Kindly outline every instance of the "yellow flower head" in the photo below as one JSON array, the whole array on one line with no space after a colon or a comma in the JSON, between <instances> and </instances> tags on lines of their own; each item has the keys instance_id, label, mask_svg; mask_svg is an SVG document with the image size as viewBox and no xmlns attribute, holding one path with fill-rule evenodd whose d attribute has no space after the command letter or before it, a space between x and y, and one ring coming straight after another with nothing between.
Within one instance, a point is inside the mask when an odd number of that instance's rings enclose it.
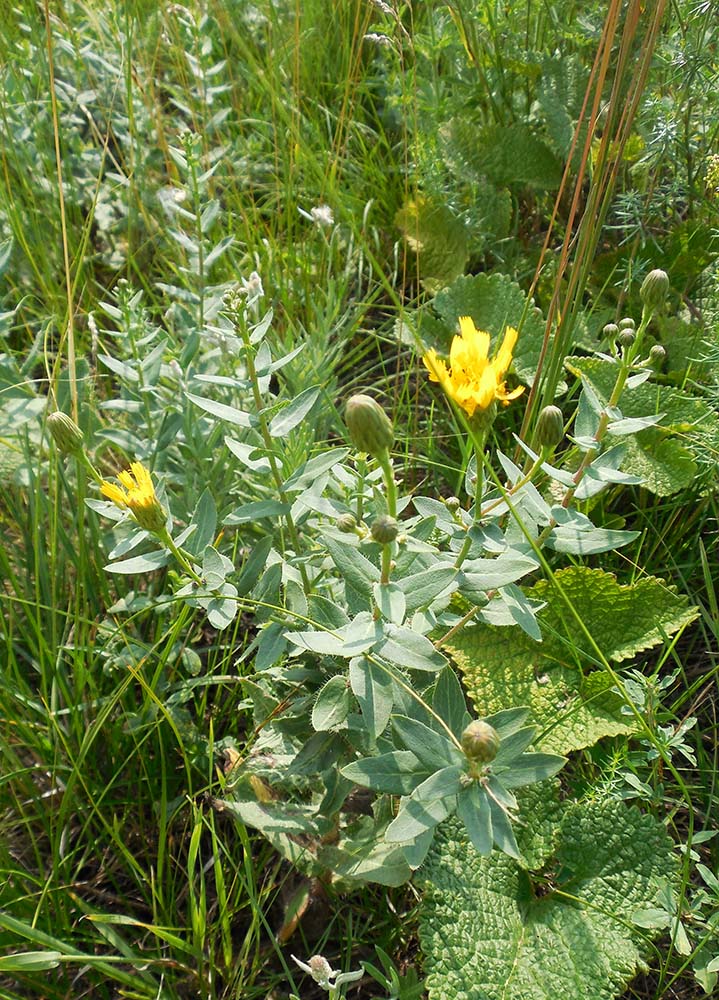
<instances>
[{"instance_id":1,"label":"yellow flower head","mask_svg":"<svg viewBox=\"0 0 719 1000\"><path fill-rule=\"evenodd\" d=\"M507 327L501 345L493 358L489 359L490 335L475 328L473 321L469 316L459 318L460 334L453 338L450 350L450 368L438 357L435 349L430 349L423 357L423 363L428 370L431 381L439 382L447 396L456 402L471 418L477 410L486 411L497 399L506 404L520 395L525 389L521 386L510 392L506 390L504 377L512 361L512 353L519 335L513 327Z\"/></svg>"},{"instance_id":2,"label":"yellow flower head","mask_svg":"<svg viewBox=\"0 0 719 1000\"><path fill-rule=\"evenodd\" d=\"M128 509L142 528L152 532L159 532L165 528L167 515L156 495L150 472L139 462L132 462L129 470L119 473L118 478L122 486L103 481L101 485L101 493L121 509Z\"/></svg>"}]
</instances>

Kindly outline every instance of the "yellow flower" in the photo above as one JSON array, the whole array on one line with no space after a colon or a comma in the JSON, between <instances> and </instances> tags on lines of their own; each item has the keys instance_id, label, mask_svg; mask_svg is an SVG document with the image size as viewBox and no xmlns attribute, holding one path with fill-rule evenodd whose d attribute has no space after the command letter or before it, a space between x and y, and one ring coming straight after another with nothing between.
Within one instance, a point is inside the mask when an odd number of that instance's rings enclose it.
<instances>
[{"instance_id":1,"label":"yellow flower","mask_svg":"<svg viewBox=\"0 0 719 1000\"><path fill-rule=\"evenodd\" d=\"M142 528L152 532L159 532L165 528L167 515L156 495L150 472L139 462L132 462L129 470L119 473L118 478L123 487L104 481L101 485L101 493L121 509L128 509Z\"/></svg>"},{"instance_id":2,"label":"yellow flower","mask_svg":"<svg viewBox=\"0 0 719 1000\"><path fill-rule=\"evenodd\" d=\"M439 382L447 396L463 408L471 419L476 410L488 410L497 399L506 404L524 391L523 385L510 392L506 390L504 377L512 361L512 353L518 337L517 331L511 327L506 328L502 343L494 358L489 358L490 337L488 333L476 329L470 317L464 316L459 318L460 334L453 338L450 350L450 368L438 357L435 349L430 349L423 357L423 363L428 370L431 381Z\"/></svg>"}]
</instances>

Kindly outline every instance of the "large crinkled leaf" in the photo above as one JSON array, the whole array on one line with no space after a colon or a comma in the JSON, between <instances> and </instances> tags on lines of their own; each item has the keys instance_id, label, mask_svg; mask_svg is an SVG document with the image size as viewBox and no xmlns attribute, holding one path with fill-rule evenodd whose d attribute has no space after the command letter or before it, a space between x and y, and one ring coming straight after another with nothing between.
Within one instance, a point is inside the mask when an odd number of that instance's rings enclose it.
<instances>
[{"instance_id":1,"label":"large crinkled leaf","mask_svg":"<svg viewBox=\"0 0 719 1000\"><path fill-rule=\"evenodd\" d=\"M529 874L517 862L497 852L482 859L464 839L457 824L450 822L438 833L422 872L424 897L420 912L420 936L430 1000L610 1000L621 992L643 961L650 934L631 925L634 911L650 905L663 881L674 873L670 841L660 823L621 802L573 804L564 808L558 831L558 849L539 873Z\"/></svg>"},{"instance_id":2,"label":"large crinkled leaf","mask_svg":"<svg viewBox=\"0 0 719 1000\"><path fill-rule=\"evenodd\" d=\"M513 185L525 185L541 190L552 190L559 186L562 171L560 161L530 126L520 123L508 125L489 125L478 131L475 119L455 118L442 129L443 155L451 165L461 164L472 177L486 177L498 186Z\"/></svg>"},{"instance_id":3,"label":"large crinkled leaf","mask_svg":"<svg viewBox=\"0 0 719 1000\"><path fill-rule=\"evenodd\" d=\"M402 233L409 248L416 254L420 277L431 292L451 283L457 276L462 274L469 254L467 226L445 204L420 196L408 202L396 215L395 223Z\"/></svg>"},{"instance_id":4,"label":"large crinkled leaf","mask_svg":"<svg viewBox=\"0 0 719 1000\"><path fill-rule=\"evenodd\" d=\"M598 669L585 675L581 669L596 664L597 655L554 584L542 580L526 594L530 599L547 603L538 616L544 640L539 644L517 629L480 624L464 628L452 641L451 652L464 676L464 684L480 716L516 705L529 705L533 722L539 727L538 744L544 750L563 754L591 745L604 736L633 732L632 717L622 714L622 703L607 672ZM620 585L612 574L586 567L570 567L555 573L555 580L607 660L618 663L665 640L696 617L696 609L688 606L688 601L658 579L649 576L631 585Z\"/></svg>"},{"instance_id":5,"label":"large crinkled leaf","mask_svg":"<svg viewBox=\"0 0 719 1000\"><path fill-rule=\"evenodd\" d=\"M719 447L719 420L710 406L695 396L675 388L649 381L622 394L620 405L623 415L628 418L664 414L660 424L621 439L627 447L622 466L624 471L641 476L645 487L659 496L670 495L692 483L697 471L696 459L706 459L707 453L715 453ZM616 380L617 368L612 363L598 358L570 357L564 361L570 372L589 381L602 403L609 399ZM607 444L615 440L608 434Z\"/></svg>"},{"instance_id":6,"label":"large crinkled leaf","mask_svg":"<svg viewBox=\"0 0 719 1000\"><path fill-rule=\"evenodd\" d=\"M490 333L495 346L507 326L513 326L521 331L514 354L514 371L523 382L530 383L535 375L545 330L545 322L539 309L531 304L527 305L526 297L520 286L504 275L496 273L460 277L434 297L433 306L451 332L457 332L459 316L470 315L477 327ZM440 349L445 349L447 345L435 344Z\"/></svg>"}]
</instances>

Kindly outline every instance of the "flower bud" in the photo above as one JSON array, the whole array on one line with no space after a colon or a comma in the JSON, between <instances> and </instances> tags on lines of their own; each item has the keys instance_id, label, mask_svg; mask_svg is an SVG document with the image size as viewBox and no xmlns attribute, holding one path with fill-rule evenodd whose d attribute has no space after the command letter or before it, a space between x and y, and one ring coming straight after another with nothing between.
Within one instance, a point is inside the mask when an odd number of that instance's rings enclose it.
<instances>
[{"instance_id":1,"label":"flower bud","mask_svg":"<svg viewBox=\"0 0 719 1000\"><path fill-rule=\"evenodd\" d=\"M366 452L376 458L391 447L394 439L392 423L380 404L370 396L365 394L356 394L349 399L345 408L345 420L352 443L358 451Z\"/></svg>"},{"instance_id":2,"label":"flower bud","mask_svg":"<svg viewBox=\"0 0 719 1000\"><path fill-rule=\"evenodd\" d=\"M623 317L619 322L619 329L620 331L628 329L635 330L636 325L635 320L631 317Z\"/></svg>"},{"instance_id":3,"label":"flower bud","mask_svg":"<svg viewBox=\"0 0 719 1000\"><path fill-rule=\"evenodd\" d=\"M659 344L654 344L650 350L648 359L650 367L656 371L661 369L666 358L666 351L663 346Z\"/></svg>"},{"instance_id":4,"label":"flower bud","mask_svg":"<svg viewBox=\"0 0 719 1000\"><path fill-rule=\"evenodd\" d=\"M64 455L80 455L84 449L84 438L81 430L72 418L60 411L56 411L48 415L47 422L47 427L59 451Z\"/></svg>"},{"instance_id":5,"label":"flower bud","mask_svg":"<svg viewBox=\"0 0 719 1000\"><path fill-rule=\"evenodd\" d=\"M630 347L634 342L636 338L636 334L633 328L626 327L621 329L616 342L622 347Z\"/></svg>"},{"instance_id":6,"label":"flower bud","mask_svg":"<svg viewBox=\"0 0 719 1000\"><path fill-rule=\"evenodd\" d=\"M640 296L645 306L654 310L661 308L665 301L670 287L669 277L665 271L661 269L653 269L645 278L640 289Z\"/></svg>"},{"instance_id":7,"label":"flower bud","mask_svg":"<svg viewBox=\"0 0 719 1000\"><path fill-rule=\"evenodd\" d=\"M451 496L444 500L445 505L450 512L454 512L458 510L461 505L459 498L455 496Z\"/></svg>"},{"instance_id":8,"label":"flower bud","mask_svg":"<svg viewBox=\"0 0 719 1000\"><path fill-rule=\"evenodd\" d=\"M603 328L603 336L611 342L616 338L619 332L619 326L615 323L607 323Z\"/></svg>"},{"instance_id":9,"label":"flower bud","mask_svg":"<svg viewBox=\"0 0 719 1000\"><path fill-rule=\"evenodd\" d=\"M562 440L564 433L564 427L563 414L557 406L549 405L544 407L540 413L537 425L535 438L537 445L543 448L555 448Z\"/></svg>"},{"instance_id":10,"label":"flower bud","mask_svg":"<svg viewBox=\"0 0 719 1000\"><path fill-rule=\"evenodd\" d=\"M467 758L474 763L488 763L496 757L500 744L500 737L494 728L487 722L480 720L474 720L464 730L461 737L461 746Z\"/></svg>"},{"instance_id":11,"label":"flower bud","mask_svg":"<svg viewBox=\"0 0 719 1000\"><path fill-rule=\"evenodd\" d=\"M370 531L372 539L381 544L388 544L392 542L397 538L399 527L397 520L389 515L380 515L373 521Z\"/></svg>"},{"instance_id":12,"label":"flower bud","mask_svg":"<svg viewBox=\"0 0 719 1000\"><path fill-rule=\"evenodd\" d=\"M337 517L336 525L339 531L345 533L353 533L357 527L357 521L353 514L349 513L343 513Z\"/></svg>"}]
</instances>

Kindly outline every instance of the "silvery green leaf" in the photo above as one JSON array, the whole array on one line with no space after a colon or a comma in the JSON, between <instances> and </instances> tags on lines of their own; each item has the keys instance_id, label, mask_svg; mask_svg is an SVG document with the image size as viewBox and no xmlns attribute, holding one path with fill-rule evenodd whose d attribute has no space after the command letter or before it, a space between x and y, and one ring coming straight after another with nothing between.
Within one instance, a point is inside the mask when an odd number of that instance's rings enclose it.
<instances>
[{"instance_id":1,"label":"silvery green leaf","mask_svg":"<svg viewBox=\"0 0 719 1000\"><path fill-rule=\"evenodd\" d=\"M313 708L311 720L315 731L328 731L336 728L344 723L352 706L352 696L346 678L342 675L336 675L329 679L320 691Z\"/></svg>"},{"instance_id":2,"label":"silvery green leaf","mask_svg":"<svg viewBox=\"0 0 719 1000\"><path fill-rule=\"evenodd\" d=\"M307 347L307 343L301 343L299 346L287 354L274 361L269 365L264 374L271 374L280 370L292 361L296 357Z\"/></svg>"},{"instance_id":3,"label":"silvery green leaf","mask_svg":"<svg viewBox=\"0 0 719 1000\"><path fill-rule=\"evenodd\" d=\"M327 631L308 630L306 631L289 631L285 633L287 639L296 646L319 655L334 656L344 656L344 640L341 635Z\"/></svg>"},{"instance_id":4,"label":"silvery green leaf","mask_svg":"<svg viewBox=\"0 0 719 1000\"><path fill-rule=\"evenodd\" d=\"M222 586L220 595L214 596L210 600L200 602L205 608L209 622L215 629L222 630L230 625L234 619L238 610L237 590L232 584L225 582Z\"/></svg>"},{"instance_id":5,"label":"silvery green leaf","mask_svg":"<svg viewBox=\"0 0 719 1000\"><path fill-rule=\"evenodd\" d=\"M411 797L403 800L398 815L388 827L385 834L385 840L391 843L400 843L414 840L435 827L455 811L456 805L456 795L449 798L436 799L430 802L421 802Z\"/></svg>"},{"instance_id":6,"label":"silvery green leaf","mask_svg":"<svg viewBox=\"0 0 719 1000\"><path fill-rule=\"evenodd\" d=\"M599 460L605 456L599 456L587 469L575 493L576 500L582 500L587 499L599 494L609 484L637 484L642 482L641 477L626 473L609 465L603 466Z\"/></svg>"},{"instance_id":7,"label":"silvery green leaf","mask_svg":"<svg viewBox=\"0 0 719 1000\"><path fill-rule=\"evenodd\" d=\"M542 470L552 479L567 487L573 486L573 479L572 474L564 470L556 468L546 461L541 464ZM532 449L515 434L514 439L523 451L531 458L533 462L537 461L539 457Z\"/></svg>"},{"instance_id":8,"label":"silvery green leaf","mask_svg":"<svg viewBox=\"0 0 719 1000\"><path fill-rule=\"evenodd\" d=\"M464 765L454 764L434 772L416 787L412 793L412 798L419 802L429 803L439 798L444 798L458 794L462 787L461 778L467 772Z\"/></svg>"},{"instance_id":9,"label":"silvery green leaf","mask_svg":"<svg viewBox=\"0 0 719 1000\"><path fill-rule=\"evenodd\" d=\"M481 593L488 590L499 589L518 580L537 569L537 562L535 558L512 552L500 554L496 559L487 559L483 558L466 561L464 565L464 580L460 587L461 591L469 590Z\"/></svg>"},{"instance_id":10,"label":"silvery green leaf","mask_svg":"<svg viewBox=\"0 0 719 1000\"><path fill-rule=\"evenodd\" d=\"M374 620L368 612L360 612L347 625L338 630L344 641L343 655L348 657L355 656L367 651L381 639L384 633L382 622Z\"/></svg>"},{"instance_id":11,"label":"silvery green leaf","mask_svg":"<svg viewBox=\"0 0 719 1000\"><path fill-rule=\"evenodd\" d=\"M550 520L550 508L532 482L527 482L514 494L510 497L509 504L514 507L521 500L529 514L536 522L543 524L548 524ZM509 482L513 484L520 482L524 474L522 470L507 456L497 450L497 456Z\"/></svg>"},{"instance_id":12,"label":"silvery green leaf","mask_svg":"<svg viewBox=\"0 0 719 1000\"><path fill-rule=\"evenodd\" d=\"M640 372L629 377L626 381L625 388L629 390L639 386L649 379L654 372L650 369Z\"/></svg>"},{"instance_id":13,"label":"silvery green leaf","mask_svg":"<svg viewBox=\"0 0 719 1000\"><path fill-rule=\"evenodd\" d=\"M404 591L394 582L383 583L379 582L373 585L374 599L379 610L385 619L399 625L405 620L406 602Z\"/></svg>"},{"instance_id":14,"label":"silvery green leaf","mask_svg":"<svg viewBox=\"0 0 719 1000\"><path fill-rule=\"evenodd\" d=\"M436 649L430 640L424 636L407 627L393 625L388 623L385 628L386 637L377 650L385 659L403 669L411 669L434 672L441 670L447 663L446 657Z\"/></svg>"},{"instance_id":15,"label":"silvery green leaf","mask_svg":"<svg viewBox=\"0 0 719 1000\"><path fill-rule=\"evenodd\" d=\"M285 491L290 492L302 489L314 483L317 478L345 459L349 453L349 449L344 447L327 450L311 458L294 471L284 484Z\"/></svg>"},{"instance_id":16,"label":"silvery green leaf","mask_svg":"<svg viewBox=\"0 0 719 1000\"><path fill-rule=\"evenodd\" d=\"M567 435L569 441L573 443L583 452L591 451L597 447L597 442L594 437L584 436L577 436Z\"/></svg>"},{"instance_id":17,"label":"silvery green leaf","mask_svg":"<svg viewBox=\"0 0 719 1000\"><path fill-rule=\"evenodd\" d=\"M142 542L149 537L149 532L139 528L137 531L133 531L121 539L118 543L108 554L109 559L113 561L133 550ZM176 544L182 544L177 539ZM128 520L128 524L133 523Z\"/></svg>"},{"instance_id":18,"label":"silvery green leaf","mask_svg":"<svg viewBox=\"0 0 719 1000\"><path fill-rule=\"evenodd\" d=\"M186 392L186 397L193 403L206 412L216 417L221 420L247 429L253 425L253 421L252 417L249 413L205 397L198 396L192 393Z\"/></svg>"},{"instance_id":19,"label":"silvery green leaf","mask_svg":"<svg viewBox=\"0 0 719 1000\"><path fill-rule=\"evenodd\" d=\"M402 849L404 857L408 866L414 871L423 864L430 848L434 837L434 827L428 829L409 843L403 844Z\"/></svg>"},{"instance_id":20,"label":"silvery green leaf","mask_svg":"<svg viewBox=\"0 0 719 1000\"><path fill-rule=\"evenodd\" d=\"M514 734L522 729L523 725L529 714L529 708L525 706L502 710L489 716L484 717L484 721L490 724L497 732L501 740L506 740Z\"/></svg>"},{"instance_id":21,"label":"silvery green leaf","mask_svg":"<svg viewBox=\"0 0 719 1000\"><path fill-rule=\"evenodd\" d=\"M479 854L484 855L490 854L493 842L491 812L489 801L477 784L473 783L470 787L462 791L458 796L457 815L466 828L470 841Z\"/></svg>"},{"instance_id":22,"label":"silvery green leaf","mask_svg":"<svg viewBox=\"0 0 719 1000\"><path fill-rule=\"evenodd\" d=\"M262 318L255 326L251 328L250 342L254 345L260 343L265 336L270 327L273 317L273 310L269 309L267 313Z\"/></svg>"},{"instance_id":23,"label":"silvery green leaf","mask_svg":"<svg viewBox=\"0 0 719 1000\"><path fill-rule=\"evenodd\" d=\"M432 708L447 725L458 738L470 721L470 717L466 704L465 696L455 670L449 665L442 670L437 679L432 697Z\"/></svg>"},{"instance_id":24,"label":"silvery green leaf","mask_svg":"<svg viewBox=\"0 0 719 1000\"><path fill-rule=\"evenodd\" d=\"M302 392L273 417L269 425L269 433L273 438L284 437L292 430L301 423L304 418L309 414L320 394L320 387L309 387Z\"/></svg>"},{"instance_id":25,"label":"silvery green leaf","mask_svg":"<svg viewBox=\"0 0 719 1000\"><path fill-rule=\"evenodd\" d=\"M109 572L126 575L152 572L167 565L171 558L170 554L163 549L137 556L130 559L104 565L104 569Z\"/></svg>"},{"instance_id":26,"label":"silvery green leaf","mask_svg":"<svg viewBox=\"0 0 719 1000\"><path fill-rule=\"evenodd\" d=\"M534 605L514 583L500 589L502 597L514 621L533 639L538 642L542 641L541 631L535 615Z\"/></svg>"},{"instance_id":27,"label":"silvery green leaf","mask_svg":"<svg viewBox=\"0 0 719 1000\"><path fill-rule=\"evenodd\" d=\"M246 523L254 523L265 518L274 518L286 514L290 509L288 505L276 499L268 499L260 501L254 501L234 509L223 520L223 524L230 526L235 526Z\"/></svg>"},{"instance_id":28,"label":"silvery green leaf","mask_svg":"<svg viewBox=\"0 0 719 1000\"><path fill-rule=\"evenodd\" d=\"M474 499L476 490L476 457L473 453L469 460L465 471L464 484L464 488L467 495Z\"/></svg>"},{"instance_id":29,"label":"silvery green leaf","mask_svg":"<svg viewBox=\"0 0 719 1000\"><path fill-rule=\"evenodd\" d=\"M238 582L238 592L243 596L249 593L257 582L265 566L272 547L272 535L267 535L260 539L245 560L242 566Z\"/></svg>"},{"instance_id":30,"label":"silvery green leaf","mask_svg":"<svg viewBox=\"0 0 719 1000\"><path fill-rule=\"evenodd\" d=\"M421 496L413 497L413 505L417 512L424 518L435 518L437 527L444 529L446 531L453 532L459 528L454 517L445 504L435 499Z\"/></svg>"},{"instance_id":31,"label":"silvery green leaf","mask_svg":"<svg viewBox=\"0 0 719 1000\"><path fill-rule=\"evenodd\" d=\"M109 370L126 380L132 382L138 382L140 378L140 374L131 364L117 360L106 354L98 354L98 360L102 362Z\"/></svg>"},{"instance_id":32,"label":"silvery green leaf","mask_svg":"<svg viewBox=\"0 0 719 1000\"><path fill-rule=\"evenodd\" d=\"M215 590L220 588L223 584L227 575L234 571L234 567L230 559L219 553L213 546L207 545L203 553L202 574L207 590Z\"/></svg>"},{"instance_id":33,"label":"silvery green leaf","mask_svg":"<svg viewBox=\"0 0 719 1000\"><path fill-rule=\"evenodd\" d=\"M410 615L419 608L429 607L436 598L444 592L451 593L457 588L457 570L451 565L442 565L438 563L431 568L398 579L398 584L406 597L406 613Z\"/></svg>"},{"instance_id":34,"label":"silvery green leaf","mask_svg":"<svg viewBox=\"0 0 719 1000\"><path fill-rule=\"evenodd\" d=\"M523 753L531 743L536 734L536 726L528 726L518 730L512 734L501 739L499 750L492 763L493 767L501 765L507 765L516 757Z\"/></svg>"},{"instance_id":35,"label":"silvery green leaf","mask_svg":"<svg viewBox=\"0 0 719 1000\"><path fill-rule=\"evenodd\" d=\"M550 548L556 551L582 555L595 554L620 548L629 543L638 537L639 532L597 528L589 530L584 530L568 525L555 527L547 538L545 544Z\"/></svg>"},{"instance_id":36,"label":"silvery green leaf","mask_svg":"<svg viewBox=\"0 0 719 1000\"><path fill-rule=\"evenodd\" d=\"M556 774L566 763L566 758L557 755L545 753L524 753L508 765L508 770L501 773L499 779L504 787L510 789L542 781Z\"/></svg>"},{"instance_id":37,"label":"silvery green leaf","mask_svg":"<svg viewBox=\"0 0 719 1000\"><path fill-rule=\"evenodd\" d=\"M205 546L211 543L215 535L217 526L217 511L214 499L209 490L205 489L199 498L192 516L191 524L195 530L191 533L192 541L190 548L192 552L197 554L204 550ZM178 539L175 544L183 544Z\"/></svg>"},{"instance_id":38,"label":"silvery green leaf","mask_svg":"<svg viewBox=\"0 0 719 1000\"><path fill-rule=\"evenodd\" d=\"M206 270L209 270L212 266L226 251L231 246L234 241L234 236L226 236L221 239L212 249L206 257L204 261L204 266Z\"/></svg>"},{"instance_id":39,"label":"silvery green leaf","mask_svg":"<svg viewBox=\"0 0 719 1000\"><path fill-rule=\"evenodd\" d=\"M451 765L458 765L463 766L465 759L463 753L451 742L447 736L441 735L419 721L402 715L393 715L391 720L394 731L405 747L417 756L420 761L433 771Z\"/></svg>"},{"instance_id":40,"label":"silvery green leaf","mask_svg":"<svg viewBox=\"0 0 719 1000\"><path fill-rule=\"evenodd\" d=\"M372 739L376 739L386 728L393 706L393 687L392 678L385 669L364 657L357 657L350 661L349 677L352 690L360 706L363 718Z\"/></svg>"},{"instance_id":41,"label":"silvery green leaf","mask_svg":"<svg viewBox=\"0 0 719 1000\"><path fill-rule=\"evenodd\" d=\"M494 843L506 854L511 857L518 860L520 856L519 851L510 821L502 807L489 796L489 802Z\"/></svg>"},{"instance_id":42,"label":"silvery green leaf","mask_svg":"<svg viewBox=\"0 0 719 1000\"><path fill-rule=\"evenodd\" d=\"M234 439L226 435L224 442L231 452L245 465L249 468L255 471L269 471L271 466L269 460L257 446L252 446Z\"/></svg>"},{"instance_id":43,"label":"silvery green leaf","mask_svg":"<svg viewBox=\"0 0 719 1000\"><path fill-rule=\"evenodd\" d=\"M558 525L571 525L579 530L591 530L594 526L591 520L585 515L571 508L565 508L561 506L556 506L551 509L552 517Z\"/></svg>"},{"instance_id":44,"label":"silvery green leaf","mask_svg":"<svg viewBox=\"0 0 719 1000\"><path fill-rule=\"evenodd\" d=\"M324 540L332 560L344 579L352 588L368 598L372 598L372 584L378 581L380 577L379 569L364 556L356 547L351 544L327 535Z\"/></svg>"},{"instance_id":45,"label":"silvery green leaf","mask_svg":"<svg viewBox=\"0 0 719 1000\"><path fill-rule=\"evenodd\" d=\"M351 781L364 787L368 787L377 792L399 795L409 795L430 773L410 751L394 751L378 756L361 759L343 767L341 773Z\"/></svg>"},{"instance_id":46,"label":"silvery green leaf","mask_svg":"<svg viewBox=\"0 0 719 1000\"><path fill-rule=\"evenodd\" d=\"M625 418L608 423L607 429L612 435L619 436L633 434L659 423L667 413L660 413L660 414L641 417L629 418Z\"/></svg>"}]
</instances>

